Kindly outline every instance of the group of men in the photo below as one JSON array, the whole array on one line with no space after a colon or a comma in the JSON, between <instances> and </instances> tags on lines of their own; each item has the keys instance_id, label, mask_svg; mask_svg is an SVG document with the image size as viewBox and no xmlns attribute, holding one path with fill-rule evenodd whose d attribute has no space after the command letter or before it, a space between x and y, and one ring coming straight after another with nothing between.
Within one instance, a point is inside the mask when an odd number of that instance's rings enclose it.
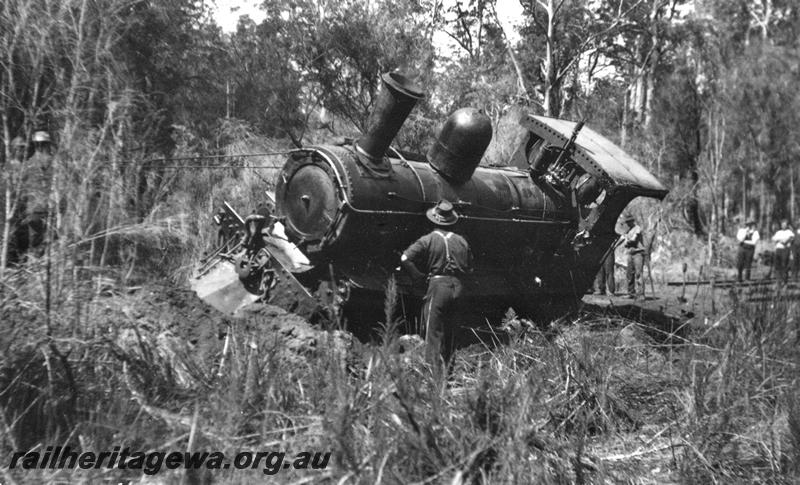
<instances>
[{"instance_id":1,"label":"group of men","mask_svg":"<svg viewBox=\"0 0 800 485\"><path fill-rule=\"evenodd\" d=\"M449 361L452 350L452 333L455 325L453 318L463 291L461 278L472 271L473 257L466 238L448 229L460 219L451 202L444 200L426 212L427 219L435 225L434 229L411 244L401 255L401 265L416 283L427 279L427 291L423 301L422 320L425 330L426 358L435 368L440 369L442 364ZM643 269L645 262L645 248L643 232L633 216L629 215L624 220L627 230L617 241L607 257L597 279L613 294L615 290L613 273L614 249L619 245L624 246L628 257L627 275L629 297L639 297L644 295Z\"/></svg>"},{"instance_id":2,"label":"group of men","mask_svg":"<svg viewBox=\"0 0 800 485\"><path fill-rule=\"evenodd\" d=\"M775 246L772 263L776 273L776 277L783 283L787 283L790 269L796 279L800 273L800 221L796 230L790 227L788 220L784 219L780 223L780 227L771 238ZM749 280L751 276L751 268L757 244L760 239L755 220L751 218L747 220L744 227L739 228L736 236L739 246L736 259L737 275L737 281Z\"/></svg>"},{"instance_id":3,"label":"group of men","mask_svg":"<svg viewBox=\"0 0 800 485\"><path fill-rule=\"evenodd\" d=\"M604 295L608 294L612 296L616 296L616 285L614 273L615 265L615 251L617 247L623 246L625 250L627 261L626 260L627 298L644 298L644 283L643 272L646 254L643 230L636 222L635 217L628 214L624 219L626 229L625 233L619 236L616 242L608 252L595 279L595 294Z\"/></svg>"}]
</instances>

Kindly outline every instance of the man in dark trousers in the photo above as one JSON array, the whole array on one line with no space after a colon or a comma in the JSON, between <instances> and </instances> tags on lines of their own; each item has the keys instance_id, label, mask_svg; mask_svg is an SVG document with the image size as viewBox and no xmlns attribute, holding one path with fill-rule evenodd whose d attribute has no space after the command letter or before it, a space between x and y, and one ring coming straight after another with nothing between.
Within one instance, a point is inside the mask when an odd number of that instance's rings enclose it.
<instances>
[{"instance_id":1,"label":"man in dark trousers","mask_svg":"<svg viewBox=\"0 0 800 485\"><path fill-rule=\"evenodd\" d=\"M793 272L793 278L797 280L800 273L800 219L794 227L795 233L792 243Z\"/></svg>"},{"instance_id":2,"label":"man in dark trousers","mask_svg":"<svg viewBox=\"0 0 800 485\"><path fill-rule=\"evenodd\" d=\"M779 280L781 284L786 284L788 279L790 255L790 250L794 237L794 231L788 226L788 220L782 219L780 225L780 229L773 235L772 240L775 244L775 249L774 264L776 271L776 276Z\"/></svg>"},{"instance_id":3,"label":"man in dark trousers","mask_svg":"<svg viewBox=\"0 0 800 485\"><path fill-rule=\"evenodd\" d=\"M43 253L45 243L51 196L53 167L50 147L51 139L49 134L44 131L38 131L33 134L32 140L35 150L32 156L23 162L20 156L16 162L14 170L18 172L17 178L19 194L19 204L17 208L18 220L15 236L15 246L12 261L20 258L24 253L29 252L39 255ZM23 145L20 154L24 154L24 140L18 139Z\"/></svg>"},{"instance_id":4,"label":"man in dark trousers","mask_svg":"<svg viewBox=\"0 0 800 485\"><path fill-rule=\"evenodd\" d=\"M628 256L626 273L629 298L644 298L644 282L643 273L645 253L643 234L641 227L637 225L635 219L631 214L624 219L628 229L624 235L623 243ZM637 282L642 291L637 292Z\"/></svg>"},{"instance_id":5,"label":"man in dark trousers","mask_svg":"<svg viewBox=\"0 0 800 485\"><path fill-rule=\"evenodd\" d=\"M610 296L615 296L616 292L615 277L614 273L615 265L615 249L617 245L615 242L615 244L606 256L596 276L595 283L597 289L595 293L599 295L606 295L606 289Z\"/></svg>"},{"instance_id":6,"label":"man in dark trousers","mask_svg":"<svg viewBox=\"0 0 800 485\"><path fill-rule=\"evenodd\" d=\"M433 231L423 236L409 246L401 256L401 264L416 282L427 277L428 283L427 293L423 301L422 321L425 326L426 360L436 369L440 369L442 362L448 364L452 351L453 316L457 308L462 292L461 277L472 270L472 255L468 242L461 236L445 229L458 221L458 216L450 202L443 200L426 213L427 218L437 226ZM424 268L425 272L419 269Z\"/></svg>"},{"instance_id":7,"label":"man in dark trousers","mask_svg":"<svg viewBox=\"0 0 800 485\"><path fill-rule=\"evenodd\" d=\"M737 254L737 280L741 282L744 274L744 279L749 280L751 275L751 268L754 257L756 246L760 238L759 234L755 227L755 221L751 218L746 221L745 227L741 228L737 231L737 240L739 243L739 248Z\"/></svg>"}]
</instances>

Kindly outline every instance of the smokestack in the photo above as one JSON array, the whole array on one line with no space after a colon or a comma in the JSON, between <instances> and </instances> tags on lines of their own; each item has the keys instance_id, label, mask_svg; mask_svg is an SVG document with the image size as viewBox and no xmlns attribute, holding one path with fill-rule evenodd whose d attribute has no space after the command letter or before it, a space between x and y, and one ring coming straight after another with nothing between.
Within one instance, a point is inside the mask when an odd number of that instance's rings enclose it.
<instances>
[{"instance_id":1,"label":"smokestack","mask_svg":"<svg viewBox=\"0 0 800 485\"><path fill-rule=\"evenodd\" d=\"M359 157L364 157L373 164L381 164L386 151L394 139L403 123L417 102L424 97L424 93L418 86L401 74L393 72L384 74L382 78L384 86L378 96L375 107L369 117L364 135L356 141L356 149Z\"/></svg>"}]
</instances>

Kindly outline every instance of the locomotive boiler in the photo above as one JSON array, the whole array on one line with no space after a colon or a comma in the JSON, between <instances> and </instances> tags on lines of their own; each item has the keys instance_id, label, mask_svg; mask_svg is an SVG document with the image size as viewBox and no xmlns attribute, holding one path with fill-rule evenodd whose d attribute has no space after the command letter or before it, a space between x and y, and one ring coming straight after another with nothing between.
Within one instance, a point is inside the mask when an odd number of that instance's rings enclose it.
<instances>
[{"instance_id":1,"label":"locomotive boiler","mask_svg":"<svg viewBox=\"0 0 800 485\"><path fill-rule=\"evenodd\" d=\"M668 191L645 168L610 141L580 123L532 115L520 120L526 134L507 166L484 166L480 163L492 137L491 120L480 111L470 108L459 109L442 124L439 136L425 156L403 152L390 146L409 113L424 94L413 82L396 72L383 75L383 86L361 138L292 151L278 176L273 209L242 218L229 206L216 218L223 229L221 239L228 241L204 267L201 277L214 284L195 284L201 297L228 313L257 297L300 312L300 299L351 311L351 319L372 301L381 306L388 279L395 275L399 292L412 303L425 293L396 270L402 250L430 229L424 212L444 198L452 202L460 217L454 229L468 239L474 255L474 271L462 280L472 313L497 314L513 307L518 314L531 315L554 312L578 301L590 286L603 260L616 241L615 222L631 200L638 196L662 199ZM227 258L238 280L227 284L219 269L209 269ZM247 299L237 297L233 287L246 291Z\"/></svg>"}]
</instances>

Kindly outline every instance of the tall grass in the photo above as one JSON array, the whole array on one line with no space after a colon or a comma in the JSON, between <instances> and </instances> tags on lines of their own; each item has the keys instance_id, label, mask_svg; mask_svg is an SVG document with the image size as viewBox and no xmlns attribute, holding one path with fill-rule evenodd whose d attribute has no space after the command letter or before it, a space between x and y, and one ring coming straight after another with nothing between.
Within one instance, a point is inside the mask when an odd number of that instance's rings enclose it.
<instances>
[{"instance_id":1,"label":"tall grass","mask_svg":"<svg viewBox=\"0 0 800 485\"><path fill-rule=\"evenodd\" d=\"M97 450L122 444L139 449L218 449L231 454L244 449L333 450L329 470L281 472L275 479L351 480L356 482L541 483L659 482L702 483L791 483L799 479L800 423L798 392L797 302L777 297L756 305L737 303L727 320L713 329L696 328L665 345L636 330L640 323L584 314L576 320L555 321L546 333L528 324L507 326L518 329L509 344L491 349L478 345L457 351L450 376L432 374L419 352L400 352L397 337L400 324L393 319L394 291L389 285L382 341L371 344L352 343L339 332L318 331L305 345L287 342L284 331L265 331L288 321L303 325L288 315L256 313L242 321L226 321L211 313L185 315L191 297L138 294L92 297L76 326L70 324L75 297L55 300L49 329L43 316L41 295L3 290L2 316L10 330L0 337L0 402L3 412L2 454L60 444ZM5 473L16 480L83 479L89 472L16 471ZM215 472L217 483L245 483L264 478L260 470ZM216 336L217 326L229 337L228 353L220 372L223 344ZM95 477L137 479L118 470L97 472ZM164 471L166 480L181 479L180 473Z\"/></svg>"},{"instance_id":2,"label":"tall grass","mask_svg":"<svg viewBox=\"0 0 800 485\"><path fill-rule=\"evenodd\" d=\"M75 449L100 450L120 445L140 450L219 450L231 454L241 450L333 450L334 456L327 471L283 471L274 479L372 483L571 483L712 482L792 483L800 479L800 427L798 303L777 293L753 304L733 300L730 312L711 328L689 321L678 335L623 318L586 314L554 322L544 330L509 313L505 323L513 331L509 344L490 348L478 345L459 350L447 377L430 371L415 340L399 335L410 323L396 320L397 290L393 282L388 285L380 338L374 343L359 344L338 330L312 330L293 316L270 311L256 312L242 320L225 319L179 288L215 231L209 226L215 203L224 198L238 208L252 208L270 186L271 171L231 169L230 174L198 170L173 181L143 219L121 217L87 232L64 232L46 255L32 257L6 274L0 286L0 423L0 455L67 444ZM4 471L3 482L140 479L127 471ZM247 483L265 478L260 470L215 472L217 483ZM180 471L163 471L165 482L186 479ZM239 147L244 151L280 149L277 145ZM266 165L279 161L267 159L251 162Z\"/></svg>"}]
</instances>

